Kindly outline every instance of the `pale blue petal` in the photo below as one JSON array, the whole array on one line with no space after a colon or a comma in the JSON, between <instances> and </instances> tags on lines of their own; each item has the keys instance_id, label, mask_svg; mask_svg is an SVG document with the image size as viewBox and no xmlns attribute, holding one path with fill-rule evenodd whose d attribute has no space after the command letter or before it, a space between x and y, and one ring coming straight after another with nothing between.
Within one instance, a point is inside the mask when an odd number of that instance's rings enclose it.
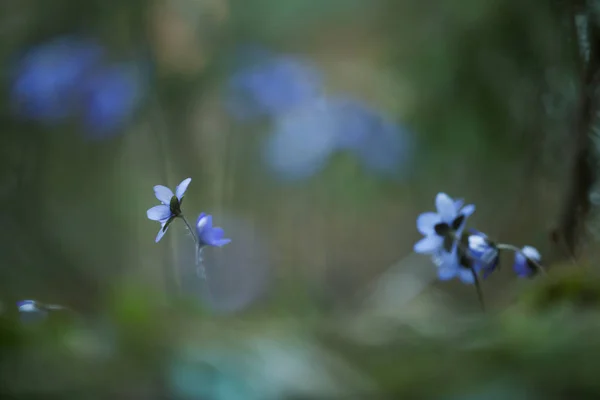
<instances>
[{"instance_id":1,"label":"pale blue petal","mask_svg":"<svg viewBox=\"0 0 600 400\"><path fill-rule=\"evenodd\" d=\"M165 224L163 224L165 223L161 224L161 227L156 237L155 242L158 243L162 238L168 229L168 225L166 229L163 229Z\"/></svg>"},{"instance_id":2,"label":"pale blue petal","mask_svg":"<svg viewBox=\"0 0 600 400\"><path fill-rule=\"evenodd\" d=\"M439 236L435 235L429 235L422 239L414 245L414 251L418 253L429 254L435 252L440 249L443 244L443 238Z\"/></svg>"},{"instance_id":3,"label":"pale blue petal","mask_svg":"<svg viewBox=\"0 0 600 400\"><path fill-rule=\"evenodd\" d=\"M464 203L464 200L462 199L458 199L454 201L454 206L456 210L460 210Z\"/></svg>"},{"instance_id":4,"label":"pale blue petal","mask_svg":"<svg viewBox=\"0 0 600 400\"><path fill-rule=\"evenodd\" d=\"M458 272L456 267L445 265L438 268L438 278L445 281L454 278Z\"/></svg>"},{"instance_id":5,"label":"pale blue petal","mask_svg":"<svg viewBox=\"0 0 600 400\"><path fill-rule=\"evenodd\" d=\"M431 235L435 233L434 229L435 225L441 222L440 216L436 213L431 212L421 213L417 219L417 227L418 231L424 235Z\"/></svg>"},{"instance_id":6,"label":"pale blue petal","mask_svg":"<svg viewBox=\"0 0 600 400\"><path fill-rule=\"evenodd\" d=\"M437 197L435 202L437 211L443 221L450 224L456 217L459 211L455 207L454 201L447 194L443 193L438 193Z\"/></svg>"},{"instance_id":7,"label":"pale blue petal","mask_svg":"<svg viewBox=\"0 0 600 400\"><path fill-rule=\"evenodd\" d=\"M465 206L460 210L460 214L465 215L463 216L468 217L472 215L475 211L475 206L472 204L470 204Z\"/></svg>"},{"instance_id":8,"label":"pale blue petal","mask_svg":"<svg viewBox=\"0 0 600 400\"><path fill-rule=\"evenodd\" d=\"M211 244L214 246L219 247L221 247L231 242L231 239L221 239L217 240L213 240Z\"/></svg>"},{"instance_id":9,"label":"pale blue petal","mask_svg":"<svg viewBox=\"0 0 600 400\"><path fill-rule=\"evenodd\" d=\"M525 256L532 260L536 261L540 261L541 260L541 256L538 250L533 247L529 246L526 246L522 248L522 252L526 255Z\"/></svg>"},{"instance_id":10,"label":"pale blue petal","mask_svg":"<svg viewBox=\"0 0 600 400\"><path fill-rule=\"evenodd\" d=\"M164 204L169 205L172 197L174 196L173 192L168 188L162 185L156 185L155 187L154 185L154 190L156 198Z\"/></svg>"},{"instance_id":11,"label":"pale blue petal","mask_svg":"<svg viewBox=\"0 0 600 400\"><path fill-rule=\"evenodd\" d=\"M475 279L471 270L466 268L459 268L459 275L458 273L459 278L463 283L468 284L473 284L475 283Z\"/></svg>"},{"instance_id":12,"label":"pale blue petal","mask_svg":"<svg viewBox=\"0 0 600 400\"><path fill-rule=\"evenodd\" d=\"M212 233L211 235L214 241L215 240L219 240L223 238L224 236L224 231L223 229L219 227L216 227L212 229Z\"/></svg>"},{"instance_id":13,"label":"pale blue petal","mask_svg":"<svg viewBox=\"0 0 600 400\"><path fill-rule=\"evenodd\" d=\"M166 205L159 205L151 208L147 210L147 216L150 220L157 221L162 221L169 218L171 215L170 207Z\"/></svg>"},{"instance_id":14,"label":"pale blue petal","mask_svg":"<svg viewBox=\"0 0 600 400\"><path fill-rule=\"evenodd\" d=\"M188 178L184 180L176 187L176 197L180 200L181 200L185 193L191 181L191 178Z\"/></svg>"}]
</instances>

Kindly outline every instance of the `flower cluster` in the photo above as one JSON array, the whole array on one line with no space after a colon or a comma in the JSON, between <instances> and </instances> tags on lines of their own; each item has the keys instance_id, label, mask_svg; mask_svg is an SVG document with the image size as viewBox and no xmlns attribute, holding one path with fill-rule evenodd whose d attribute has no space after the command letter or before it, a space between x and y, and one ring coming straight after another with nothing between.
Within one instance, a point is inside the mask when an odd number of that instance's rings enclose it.
<instances>
[{"instance_id":1,"label":"flower cluster","mask_svg":"<svg viewBox=\"0 0 600 400\"><path fill-rule=\"evenodd\" d=\"M74 120L83 127L88 138L93 139L102 139L109 138L120 132L141 105L147 87L146 64L143 60L116 62L109 60L107 48L93 38L73 36L60 36L33 47L16 59L13 66L10 99L13 110L19 118L35 121L47 125L54 125Z\"/></svg>"},{"instance_id":2,"label":"flower cluster","mask_svg":"<svg viewBox=\"0 0 600 400\"><path fill-rule=\"evenodd\" d=\"M293 181L309 178L324 169L332 157L340 152L349 153L369 172L392 178L404 178L410 169L413 140L408 128L400 125L370 105L352 97L329 95L325 89L324 80L319 68L307 59L292 55L278 55L265 51L254 51L258 60L245 66L231 76L226 93L226 105L229 113L238 120L245 122L267 117L272 123L272 132L264 143L263 159L266 165L280 180Z\"/></svg>"},{"instance_id":3,"label":"flower cluster","mask_svg":"<svg viewBox=\"0 0 600 400\"><path fill-rule=\"evenodd\" d=\"M529 277L543 270L539 263L541 259L540 253L533 247L527 246L520 248L508 244L496 243L483 233L473 229L465 232L467 219L475 212L475 205L464 205L463 200L454 200L445 193L439 193L436 197L436 212L424 212L417 219L417 229L424 237L414 245L414 252L430 255L438 270L438 277L442 280L449 280L458 277L463 283L472 284L476 283L480 275L485 279L500 265L500 255L502 251L509 251L514 253L514 261L513 268L516 274L521 277Z\"/></svg>"}]
</instances>

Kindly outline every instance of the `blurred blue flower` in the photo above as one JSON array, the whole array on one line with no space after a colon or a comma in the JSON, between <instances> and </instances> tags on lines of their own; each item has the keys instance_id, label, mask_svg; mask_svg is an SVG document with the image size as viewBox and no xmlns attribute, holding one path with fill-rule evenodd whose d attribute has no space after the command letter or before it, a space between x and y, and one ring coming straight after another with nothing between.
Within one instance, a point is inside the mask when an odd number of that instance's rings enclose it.
<instances>
[{"instance_id":1,"label":"blurred blue flower","mask_svg":"<svg viewBox=\"0 0 600 400\"><path fill-rule=\"evenodd\" d=\"M326 102L321 100L308 104L294 111L279 117L275 120L274 131L267 141L264 148L263 157L267 166L281 178L285 180L296 180L308 178L323 169L330 157L337 149L337 122L335 115L331 113Z\"/></svg>"},{"instance_id":2,"label":"blurred blue flower","mask_svg":"<svg viewBox=\"0 0 600 400\"><path fill-rule=\"evenodd\" d=\"M196 225L196 231L200 247L208 246L221 247L231 242L232 239L224 238L224 230L219 227L213 227L212 222L212 216L204 213L201 213L198 218Z\"/></svg>"},{"instance_id":3,"label":"blurred blue flower","mask_svg":"<svg viewBox=\"0 0 600 400\"><path fill-rule=\"evenodd\" d=\"M421 214L417 219L417 228L425 237L414 245L414 251L418 253L429 254L433 254L445 248L446 251L450 251L451 246L447 244L456 242L456 238L460 238L467 218L474 213L475 209L474 205L463 206L463 200L454 200L445 193L438 193L435 201L437 212L426 212Z\"/></svg>"},{"instance_id":4,"label":"blurred blue flower","mask_svg":"<svg viewBox=\"0 0 600 400\"><path fill-rule=\"evenodd\" d=\"M161 227L156 237L155 242L159 242L166 232L171 222L181 214L181 206L184 195L191 181L191 178L185 178L176 188L175 195L168 187L161 185L154 186L154 192L156 197L162 204L151 208L147 210L147 217L151 220L161 222Z\"/></svg>"},{"instance_id":5,"label":"blurred blue flower","mask_svg":"<svg viewBox=\"0 0 600 400\"><path fill-rule=\"evenodd\" d=\"M143 94L143 78L137 66L126 64L119 64L105 67L100 69L83 82L81 90L83 94L83 123L90 138L96 139L109 137L119 132L119 128L122 127L138 106Z\"/></svg>"},{"instance_id":6,"label":"blurred blue flower","mask_svg":"<svg viewBox=\"0 0 600 400\"><path fill-rule=\"evenodd\" d=\"M103 48L93 40L73 37L61 37L35 47L18 60L15 66L15 77L11 92L11 99L18 114L24 117L45 122L53 123L71 116L74 108L79 102L79 89L83 78L101 59L103 55Z\"/></svg>"},{"instance_id":7,"label":"blurred blue flower","mask_svg":"<svg viewBox=\"0 0 600 400\"><path fill-rule=\"evenodd\" d=\"M530 246L526 246L521 249L521 252L516 253L513 267L516 274L520 277L530 277L536 273L537 269L534 262L538 262L541 260L541 256L537 249Z\"/></svg>"},{"instance_id":8,"label":"blurred blue flower","mask_svg":"<svg viewBox=\"0 0 600 400\"><path fill-rule=\"evenodd\" d=\"M34 312L38 312L42 311L34 300L23 300L17 302L17 305L19 312L25 312L23 313Z\"/></svg>"},{"instance_id":9,"label":"blurred blue flower","mask_svg":"<svg viewBox=\"0 0 600 400\"><path fill-rule=\"evenodd\" d=\"M70 119L79 120L90 138L95 139L108 138L119 132L127 120L139 105L143 94L143 78L138 68L131 63L119 64L108 64L104 59L105 52L102 46L92 39L68 36L58 38L34 47L15 63L14 76L10 97L16 113L21 117L48 124L58 124Z\"/></svg>"},{"instance_id":10,"label":"blurred blue flower","mask_svg":"<svg viewBox=\"0 0 600 400\"><path fill-rule=\"evenodd\" d=\"M60 305L48 304L43 304L33 300L24 300L16 302L17 308L19 312L21 321L27 323L39 322L46 319L50 311L68 310L66 308Z\"/></svg>"},{"instance_id":11,"label":"blurred blue flower","mask_svg":"<svg viewBox=\"0 0 600 400\"><path fill-rule=\"evenodd\" d=\"M350 151L361 161L365 168L379 174L394 174L400 172L400 168L406 165L411 158L412 148L412 140L408 132L376 111L361 102L354 100L338 98L331 101L338 118L338 138L340 148Z\"/></svg>"},{"instance_id":12,"label":"blurred blue flower","mask_svg":"<svg viewBox=\"0 0 600 400\"><path fill-rule=\"evenodd\" d=\"M476 269L483 271L483 277L486 278L496 269L499 263L499 252L496 245L491 241L489 239L485 234L474 229L470 229L471 233L468 237L468 244L469 254L476 266Z\"/></svg>"},{"instance_id":13,"label":"blurred blue flower","mask_svg":"<svg viewBox=\"0 0 600 400\"><path fill-rule=\"evenodd\" d=\"M273 56L262 62L249 66L233 75L228 83L226 104L230 113L235 117L242 120L266 116L276 116L289 111L318 96L321 91L322 78L317 69L309 62L299 57L287 55Z\"/></svg>"},{"instance_id":14,"label":"blurred blue flower","mask_svg":"<svg viewBox=\"0 0 600 400\"><path fill-rule=\"evenodd\" d=\"M432 259L438 268L438 276L440 280L449 280L456 277L466 284L475 284L475 277L473 271L470 267L472 266L476 273L478 271L476 266L471 264L472 262L459 248L457 243L455 243L450 252L442 249L433 254Z\"/></svg>"}]
</instances>

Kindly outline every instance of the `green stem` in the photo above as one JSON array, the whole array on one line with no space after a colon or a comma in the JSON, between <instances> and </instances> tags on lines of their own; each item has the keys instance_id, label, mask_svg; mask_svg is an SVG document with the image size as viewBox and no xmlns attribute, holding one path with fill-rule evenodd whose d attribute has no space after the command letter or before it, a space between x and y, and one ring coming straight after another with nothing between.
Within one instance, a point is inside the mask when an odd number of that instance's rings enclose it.
<instances>
[{"instance_id":1,"label":"green stem","mask_svg":"<svg viewBox=\"0 0 600 400\"><path fill-rule=\"evenodd\" d=\"M479 301L483 312L485 312L485 305L483 297L483 293L481 287L479 279L476 272L473 268L474 267L470 267L470 269L473 275L478 298Z\"/></svg>"},{"instance_id":2,"label":"green stem","mask_svg":"<svg viewBox=\"0 0 600 400\"><path fill-rule=\"evenodd\" d=\"M193 229L183 214L180 215L181 218L184 222L187 228L190 232L195 243L198 248L199 244L199 243L197 238L195 234Z\"/></svg>"}]
</instances>

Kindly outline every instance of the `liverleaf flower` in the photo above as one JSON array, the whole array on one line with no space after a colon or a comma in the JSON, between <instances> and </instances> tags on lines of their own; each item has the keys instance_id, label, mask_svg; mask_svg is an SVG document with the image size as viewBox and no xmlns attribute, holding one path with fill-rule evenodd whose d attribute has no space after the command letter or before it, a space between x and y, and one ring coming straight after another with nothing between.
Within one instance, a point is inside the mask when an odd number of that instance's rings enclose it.
<instances>
[{"instance_id":1,"label":"liverleaf flower","mask_svg":"<svg viewBox=\"0 0 600 400\"><path fill-rule=\"evenodd\" d=\"M524 246L520 252L515 252L515 258L513 268L516 274L520 277L529 277L535 274L538 269L535 265L541 260L541 256L537 249L533 247L529 246Z\"/></svg>"},{"instance_id":2,"label":"liverleaf flower","mask_svg":"<svg viewBox=\"0 0 600 400\"><path fill-rule=\"evenodd\" d=\"M205 246L221 247L231 242L230 238L224 238L224 230L219 227L213 227L212 222L212 216L204 213L201 213L198 218L196 225L196 232L198 240L198 246L201 248Z\"/></svg>"},{"instance_id":3,"label":"liverleaf flower","mask_svg":"<svg viewBox=\"0 0 600 400\"><path fill-rule=\"evenodd\" d=\"M181 215L181 206L184 195L191 181L191 178L186 178L176 187L175 194L167 187L160 185L154 186L155 197L163 204L151 208L147 210L147 216L150 220L157 221L162 225L156 237L155 242L159 242L166 232L170 224L173 220Z\"/></svg>"},{"instance_id":4,"label":"liverleaf flower","mask_svg":"<svg viewBox=\"0 0 600 400\"><path fill-rule=\"evenodd\" d=\"M435 201L437 212L426 212L421 214L417 219L417 228L425 237L414 245L414 251L418 253L429 254L433 254L443 249L449 252L456 237L460 237L467 218L475 212L475 206L471 204L463 206L463 200L454 200L445 193L438 193Z\"/></svg>"}]
</instances>

